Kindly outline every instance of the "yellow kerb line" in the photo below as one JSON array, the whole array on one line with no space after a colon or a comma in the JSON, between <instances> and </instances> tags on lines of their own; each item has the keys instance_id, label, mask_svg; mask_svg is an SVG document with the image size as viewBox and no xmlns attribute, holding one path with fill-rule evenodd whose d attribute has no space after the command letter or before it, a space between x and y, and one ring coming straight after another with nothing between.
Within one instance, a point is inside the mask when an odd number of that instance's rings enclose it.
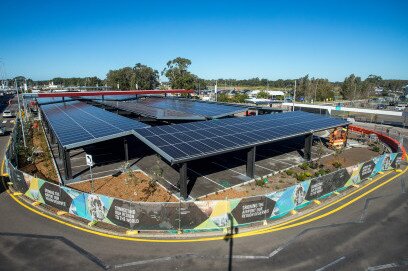
<instances>
[{"instance_id":1,"label":"yellow kerb line","mask_svg":"<svg viewBox=\"0 0 408 271\"><path fill-rule=\"evenodd\" d=\"M301 222L288 225L289 224L304 218L327 208L332 205L353 195L362 189L391 173L390 171L380 176L375 180L363 186L344 197L321 208L305 215L297 218L266 229L263 229L236 234L231 237L238 238L246 237L278 231L299 226L308 223L318 220L336 212L344 208L365 196L369 194L402 175L408 170L407 166L402 172L392 177L386 181L374 187L361 195L326 213L310 219ZM7 190L7 193L19 204L29 210L37 214L56 222L70 227L79 230L96 235L113 239L139 242L162 243L177 243L200 242L220 240L224 240L224 236L206 237L202 238L177 240L178 239L158 239L134 238L109 234L96 231L78 226L58 219L38 211L25 204L18 199Z\"/></svg>"}]
</instances>

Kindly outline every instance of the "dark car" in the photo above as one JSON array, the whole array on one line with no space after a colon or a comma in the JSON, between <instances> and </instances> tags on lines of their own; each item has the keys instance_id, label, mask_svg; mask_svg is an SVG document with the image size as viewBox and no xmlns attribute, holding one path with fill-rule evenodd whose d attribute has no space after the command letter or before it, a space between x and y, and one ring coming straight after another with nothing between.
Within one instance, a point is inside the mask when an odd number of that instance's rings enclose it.
<instances>
[{"instance_id":1,"label":"dark car","mask_svg":"<svg viewBox=\"0 0 408 271\"><path fill-rule=\"evenodd\" d=\"M377 109L386 109L387 107L387 106L383 104L379 104L378 106L377 104Z\"/></svg>"}]
</instances>

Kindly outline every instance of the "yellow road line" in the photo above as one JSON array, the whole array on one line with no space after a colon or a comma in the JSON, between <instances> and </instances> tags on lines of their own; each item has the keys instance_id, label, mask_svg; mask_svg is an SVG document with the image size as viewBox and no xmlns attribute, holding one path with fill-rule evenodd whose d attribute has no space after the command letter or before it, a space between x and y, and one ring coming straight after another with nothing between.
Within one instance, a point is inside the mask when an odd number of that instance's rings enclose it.
<instances>
[{"instance_id":1,"label":"yellow road line","mask_svg":"<svg viewBox=\"0 0 408 271\"><path fill-rule=\"evenodd\" d=\"M6 175L8 174L4 173L5 159L3 159L2 162L0 176L8 176Z\"/></svg>"},{"instance_id":2,"label":"yellow road line","mask_svg":"<svg viewBox=\"0 0 408 271\"><path fill-rule=\"evenodd\" d=\"M361 191L362 190L378 181L384 177L392 173L392 171L390 171L386 173L386 174L378 176L377 178L369 182L350 193L328 204L324 205L324 206L313 211L305 214L299 217L292 219L288 221L277 224L267 228L260 229L259 231L263 231L268 230L274 228L276 228L298 221L314 214L322 211L346 199Z\"/></svg>"},{"instance_id":3,"label":"yellow road line","mask_svg":"<svg viewBox=\"0 0 408 271\"><path fill-rule=\"evenodd\" d=\"M192 239L156 239L138 238L134 238L109 234L100 232L85 228L63 221L41 212L29 206L22 202L10 193L10 191L6 192L19 204L25 208L39 215L61 224L89 233L100 236L118 240L134 241L139 242L162 243L180 243L199 242L220 240L224 240L224 236L207 237ZM283 226L283 223L274 228L263 229L241 233L233 235L233 238L237 238L246 237L278 231L299 226L308 223L315 221L337 212L343 209L356 201L378 189L398 177L404 174L408 170L407 166L404 171L392 177L386 181L374 187L368 191L359 196L332 210L328 212L313 218L297 223L291 224L293 221L284 222L290 225ZM297 220L304 218L307 215L297 218Z\"/></svg>"}]
</instances>

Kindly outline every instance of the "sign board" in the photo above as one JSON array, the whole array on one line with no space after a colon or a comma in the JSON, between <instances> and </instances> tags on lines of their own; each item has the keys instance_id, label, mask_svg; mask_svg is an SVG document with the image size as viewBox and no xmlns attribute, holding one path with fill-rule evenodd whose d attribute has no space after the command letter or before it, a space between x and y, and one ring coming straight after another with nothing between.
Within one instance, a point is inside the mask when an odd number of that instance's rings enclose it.
<instances>
[{"instance_id":1,"label":"sign board","mask_svg":"<svg viewBox=\"0 0 408 271\"><path fill-rule=\"evenodd\" d=\"M85 156L86 160L86 162L88 166L93 166L93 162L92 155L86 154L86 158Z\"/></svg>"}]
</instances>

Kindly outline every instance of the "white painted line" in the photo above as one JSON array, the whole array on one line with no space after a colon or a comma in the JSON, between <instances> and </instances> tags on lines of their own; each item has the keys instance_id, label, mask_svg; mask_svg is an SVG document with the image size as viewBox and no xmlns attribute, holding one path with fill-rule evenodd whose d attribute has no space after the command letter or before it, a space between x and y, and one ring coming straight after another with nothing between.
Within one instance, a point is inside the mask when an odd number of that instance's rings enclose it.
<instances>
[{"instance_id":1,"label":"white painted line","mask_svg":"<svg viewBox=\"0 0 408 271\"><path fill-rule=\"evenodd\" d=\"M236 173L247 177L246 175L234 170L227 167L218 163L214 162L212 162L212 163L224 168L231 171Z\"/></svg>"},{"instance_id":2,"label":"white painted line","mask_svg":"<svg viewBox=\"0 0 408 271\"><path fill-rule=\"evenodd\" d=\"M280 159L276 159L269 157L257 154L256 155L261 157L264 158L272 160L286 164L292 166L297 164L298 163L293 164L279 160Z\"/></svg>"},{"instance_id":3,"label":"white painted line","mask_svg":"<svg viewBox=\"0 0 408 271\"><path fill-rule=\"evenodd\" d=\"M273 172L277 171L260 165L257 165L255 161L255 166L268 170L272 172ZM232 157L235 159L240 161L247 162L244 160L236 157Z\"/></svg>"},{"instance_id":4,"label":"white painted line","mask_svg":"<svg viewBox=\"0 0 408 271\"><path fill-rule=\"evenodd\" d=\"M344 256L343 256L338 259L328 264L323 267L316 270L317 271L323 271L330 267L334 266L335 265L341 261L342 261L347 258Z\"/></svg>"},{"instance_id":5,"label":"white painted line","mask_svg":"<svg viewBox=\"0 0 408 271\"><path fill-rule=\"evenodd\" d=\"M397 267L401 266L400 265L396 263L388 263L390 264L386 264L372 267L367 268L367 271L374 271L386 269Z\"/></svg>"},{"instance_id":6,"label":"white painted line","mask_svg":"<svg viewBox=\"0 0 408 271\"><path fill-rule=\"evenodd\" d=\"M189 168L187 169L195 173L201 177L202 177L219 186L223 188L225 188L225 187L213 180L197 172L196 171Z\"/></svg>"}]
</instances>

